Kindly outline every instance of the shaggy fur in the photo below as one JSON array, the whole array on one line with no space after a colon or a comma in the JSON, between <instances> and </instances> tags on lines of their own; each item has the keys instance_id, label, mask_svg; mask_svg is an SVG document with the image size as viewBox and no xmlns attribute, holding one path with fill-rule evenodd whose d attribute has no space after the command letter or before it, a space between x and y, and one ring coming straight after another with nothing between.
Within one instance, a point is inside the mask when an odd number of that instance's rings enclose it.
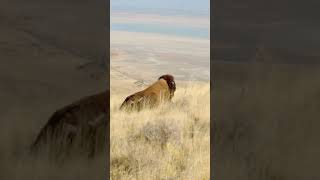
<instances>
[{"instance_id":1,"label":"shaggy fur","mask_svg":"<svg viewBox=\"0 0 320 180\"><path fill-rule=\"evenodd\" d=\"M106 147L106 135L109 129L107 121L109 112L109 99L110 101L109 91L108 91L86 97L59 110L54 113L42 129L31 147L31 153L38 153L40 149L44 149L46 147L55 155L61 156L62 155L67 155L71 152L71 147L75 147L77 152L85 153L89 156L93 156L98 152L103 152Z\"/></svg>"},{"instance_id":2,"label":"shaggy fur","mask_svg":"<svg viewBox=\"0 0 320 180\"><path fill-rule=\"evenodd\" d=\"M140 91L129 96L128 96L122 104L120 108L120 109L133 110L140 110L144 107L150 107L150 108L158 106L161 102L167 101L171 101L174 95L174 93L176 89L176 85L173 76L168 74L160 77L159 78L156 82L144 90Z\"/></svg>"}]
</instances>

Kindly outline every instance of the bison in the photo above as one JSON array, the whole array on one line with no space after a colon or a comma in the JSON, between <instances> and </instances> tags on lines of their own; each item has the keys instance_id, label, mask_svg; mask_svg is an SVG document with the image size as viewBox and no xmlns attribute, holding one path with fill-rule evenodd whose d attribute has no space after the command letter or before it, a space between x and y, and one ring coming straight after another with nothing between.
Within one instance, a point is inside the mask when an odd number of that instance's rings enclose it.
<instances>
[{"instance_id":1,"label":"bison","mask_svg":"<svg viewBox=\"0 0 320 180\"><path fill-rule=\"evenodd\" d=\"M137 110L139 111L145 107L147 107L152 108L157 106L162 102L166 102L171 101L174 95L174 93L176 89L176 86L173 75L166 74L158 78L158 81L157 81L147 88L141 91L135 93L127 97L126 98L120 107L121 110L125 109L130 111L133 110Z\"/></svg>"},{"instance_id":2,"label":"bison","mask_svg":"<svg viewBox=\"0 0 320 180\"><path fill-rule=\"evenodd\" d=\"M79 100L56 111L50 118L41 130L31 146L31 150L32 154L36 154L40 152L40 150L47 150L48 151L56 156L69 155L76 153L84 153L88 156L91 157L100 152L106 152L106 148L108 147L107 133L109 132L108 122L109 108L109 102L110 98L109 94L109 90L97 94L85 97Z\"/></svg>"}]
</instances>

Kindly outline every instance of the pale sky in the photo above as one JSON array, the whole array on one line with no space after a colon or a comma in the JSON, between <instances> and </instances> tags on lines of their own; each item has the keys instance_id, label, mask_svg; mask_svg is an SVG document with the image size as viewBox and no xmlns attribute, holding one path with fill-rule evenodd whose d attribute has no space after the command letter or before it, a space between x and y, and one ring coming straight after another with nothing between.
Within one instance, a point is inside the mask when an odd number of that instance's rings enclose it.
<instances>
[{"instance_id":1,"label":"pale sky","mask_svg":"<svg viewBox=\"0 0 320 180\"><path fill-rule=\"evenodd\" d=\"M210 10L210 0L111 0L111 10L116 10L123 9L131 11L140 10L144 10L161 12L166 13L166 11L171 10L176 10L177 14L180 11L184 13L188 13L189 12L193 14L203 14L208 15Z\"/></svg>"}]
</instances>

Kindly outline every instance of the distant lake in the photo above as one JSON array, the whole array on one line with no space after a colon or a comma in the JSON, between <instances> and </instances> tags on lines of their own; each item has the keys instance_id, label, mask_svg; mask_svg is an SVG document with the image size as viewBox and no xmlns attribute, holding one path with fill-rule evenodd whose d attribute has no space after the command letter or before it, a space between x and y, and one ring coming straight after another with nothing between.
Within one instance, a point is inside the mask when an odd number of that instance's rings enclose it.
<instances>
[{"instance_id":1,"label":"distant lake","mask_svg":"<svg viewBox=\"0 0 320 180\"><path fill-rule=\"evenodd\" d=\"M204 39L208 39L210 38L209 27L207 28L189 27L183 26L185 27L172 26L166 25L146 24L134 24L116 23L112 23L111 26L111 30L125 31L132 32L156 33L161 34L168 35L172 35L186 37L199 38Z\"/></svg>"}]
</instances>

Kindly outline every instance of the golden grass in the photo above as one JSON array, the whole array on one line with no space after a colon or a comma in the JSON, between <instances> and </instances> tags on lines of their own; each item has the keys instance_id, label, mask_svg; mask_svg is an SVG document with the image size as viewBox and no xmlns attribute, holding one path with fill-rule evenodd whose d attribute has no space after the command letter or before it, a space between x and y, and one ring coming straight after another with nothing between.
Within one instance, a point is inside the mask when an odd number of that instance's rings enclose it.
<instances>
[{"instance_id":1,"label":"golden grass","mask_svg":"<svg viewBox=\"0 0 320 180\"><path fill-rule=\"evenodd\" d=\"M178 86L172 103L165 104L155 109L148 109L138 112L127 113L123 111L119 111L119 107L126 96L132 93L122 94L111 92L111 109L110 114L111 118L110 141L110 147L111 159L110 163L111 175L111 179L190 179L194 180L210 179L210 88L209 83L190 83L184 87Z\"/></svg>"}]
</instances>

